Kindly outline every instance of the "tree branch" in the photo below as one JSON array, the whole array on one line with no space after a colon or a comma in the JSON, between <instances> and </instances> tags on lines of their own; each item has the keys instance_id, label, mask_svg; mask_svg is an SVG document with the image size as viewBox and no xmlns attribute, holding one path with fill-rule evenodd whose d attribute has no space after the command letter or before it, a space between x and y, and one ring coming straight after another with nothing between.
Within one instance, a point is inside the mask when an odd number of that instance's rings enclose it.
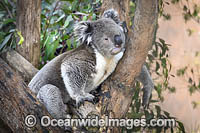
<instances>
[{"instance_id":1,"label":"tree branch","mask_svg":"<svg viewBox=\"0 0 200 133\"><path fill-rule=\"evenodd\" d=\"M8 63L9 66L15 70L20 73L20 74L23 78L26 83L29 83L30 81L33 77L38 71L34 66L18 53L16 51L12 50L5 52L1 54L0 55L1 58Z\"/></svg>"},{"instance_id":2,"label":"tree branch","mask_svg":"<svg viewBox=\"0 0 200 133\"><path fill-rule=\"evenodd\" d=\"M41 117L46 115L50 116L49 114L43 105L37 100L35 96L23 81L21 77L14 72L0 57L0 109L0 119L2 119L5 124L9 126L10 129L14 132L44 132L49 131L56 132L60 132L64 131L59 128L55 127L48 127L46 128L41 125L40 122ZM26 125L25 124L25 117L29 115L31 115L30 114L35 116L37 121L36 125L32 128L30 128Z\"/></svg>"}]
</instances>

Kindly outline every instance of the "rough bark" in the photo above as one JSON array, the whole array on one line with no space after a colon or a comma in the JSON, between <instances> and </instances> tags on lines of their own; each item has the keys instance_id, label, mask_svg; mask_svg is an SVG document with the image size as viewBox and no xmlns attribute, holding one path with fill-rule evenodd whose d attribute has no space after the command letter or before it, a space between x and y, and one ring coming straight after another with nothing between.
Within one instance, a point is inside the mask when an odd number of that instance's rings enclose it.
<instances>
[{"instance_id":1,"label":"rough bark","mask_svg":"<svg viewBox=\"0 0 200 133\"><path fill-rule=\"evenodd\" d=\"M56 132L62 132L62 130L56 127L42 127L39 121L40 120L42 116L49 115L47 111L44 106L39 103L35 96L26 85L23 81L21 77L14 72L0 57L0 109L0 119L14 132L31 132L29 133L36 132L45 132L49 131ZM37 124L32 128L27 127L25 124L25 117L29 115L31 114L35 116L37 120Z\"/></svg>"},{"instance_id":2,"label":"rough bark","mask_svg":"<svg viewBox=\"0 0 200 133\"><path fill-rule=\"evenodd\" d=\"M109 104L113 106L109 108L113 110L116 117L121 117L125 115L128 105L130 105L133 93L133 89L132 89L134 82L135 77L139 75L141 68L144 63L149 50L150 50L152 44L154 40L154 33L156 29L158 11L157 10L157 4L158 6L157 0L137 0L136 9L133 26L135 30L132 30L129 26L128 30L129 29L128 37L126 45L126 50L125 54L123 58L119 63L119 64L116 69L109 81L108 81L104 84L103 88L109 88L110 91L111 89L111 103L116 103L114 104ZM114 8L118 10L120 14L122 20L126 20L126 23L129 24L130 19L128 13L130 12L129 9L129 0L122 1L120 0L115 0L117 1L112 1L114 3L111 5L116 5ZM103 8L106 9L110 8L109 5L112 4L104 0ZM120 108L123 107L125 108Z\"/></svg>"},{"instance_id":3,"label":"rough bark","mask_svg":"<svg viewBox=\"0 0 200 133\"><path fill-rule=\"evenodd\" d=\"M156 29L158 10L158 5L157 0L137 0L136 7L135 15L133 24L134 30L129 27L128 39L126 44L127 46L125 54L123 58L119 63L114 73L110 79L106 81L103 87L103 90L110 90L111 98L106 101L103 106L107 104L109 105L108 108L110 117L120 118L124 116L127 112L129 108L132 101L133 93L134 81L135 77L139 75L141 68L144 63L149 50L154 40L154 33ZM120 13L121 19L126 21L128 25L130 20L129 15L129 6L130 0L123 0L125 1L118 0L112 1L108 1L104 1L103 6L104 10L110 8L109 5L114 5L114 8ZM114 129L114 132L120 131L115 129ZM102 110L102 113L105 114L105 111ZM108 2L114 2L113 3Z\"/></svg>"},{"instance_id":4,"label":"rough bark","mask_svg":"<svg viewBox=\"0 0 200 133\"><path fill-rule=\"evenodd\" d=\"M26 83L29 83L30 81L33 77L38 71L34 66L18 53L16 51L12 50L1 54L0 57L4 59L8 64L10 66L15 70L20 73L20 74L23 78Z\"/></svg>"},{"instance_id":5,"label":"rough bark","mask_svg":"<svg viewBox=\"0 0 200 133\"><path fill-rule=\"evenodd\" d=\"M24 41L22 45L17 45L17 51L32 64L33 64L37 69L39 65L40 53L40 33L41 27L40 29L41 23L40 17L41 13L41 0L17 0L17 28L21 33L24 39Z\"/></svg>"}]
</instances>

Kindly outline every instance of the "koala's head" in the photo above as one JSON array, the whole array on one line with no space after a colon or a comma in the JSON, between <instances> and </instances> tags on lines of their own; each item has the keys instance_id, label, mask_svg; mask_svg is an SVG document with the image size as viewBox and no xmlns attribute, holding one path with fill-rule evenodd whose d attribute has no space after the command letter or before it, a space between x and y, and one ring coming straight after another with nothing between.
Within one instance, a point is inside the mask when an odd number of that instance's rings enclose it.
<instances>
[{"instance_id":1,"label":"koala's head","mask_svg":"<svg viewBox=\"0 0 200 133\"><path fill-rule=\"evenodd\" d=\"M107 57L112 57L112 56L117 54L123 50L124 49L125 41L125 32L123 28L119 22L118 15L115 10L108 10L103 14L102 18L99 19L95 21L85 21L78 23L75 27L74 31L77 38L80 43L84 45L90 45L104 56ZM112 17L114 16L115 18Z\"/></svg>"}]
</instances>

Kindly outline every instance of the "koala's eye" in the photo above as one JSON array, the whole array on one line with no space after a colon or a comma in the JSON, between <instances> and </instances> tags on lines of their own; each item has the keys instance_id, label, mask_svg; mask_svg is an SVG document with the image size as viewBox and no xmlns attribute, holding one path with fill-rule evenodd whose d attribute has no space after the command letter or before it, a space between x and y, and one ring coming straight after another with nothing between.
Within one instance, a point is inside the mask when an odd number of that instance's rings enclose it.
<instances>
[{"instance_id":1,"label":"koala's eye","mask_svg":"<svg viewBox=\"0 0 200 133\"><path fill-rule=\"evenodd\" d=\"M104 40L108 40L108 38L104 38Z\"/></svg>"}]
</instances>

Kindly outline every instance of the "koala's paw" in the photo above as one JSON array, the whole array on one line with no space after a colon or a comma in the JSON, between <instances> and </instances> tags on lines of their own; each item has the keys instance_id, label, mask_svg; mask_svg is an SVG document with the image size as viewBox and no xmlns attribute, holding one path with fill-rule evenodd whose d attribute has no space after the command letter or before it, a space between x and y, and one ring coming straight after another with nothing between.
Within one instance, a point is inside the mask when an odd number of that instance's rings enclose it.
<instances>
[{"instance_id":1,"label":"koala's paw","mask_svg":"<svg viewBox=\"0 0 200 133\"><path fill-rule=\"evenodd\" d=\"M86 93L84 94L86 95L81 95L76 97L76 106L79 107L80 107L81 104L84 104L84 101L86 101L94 103L93 99L95 98L92 94Z\"/></svg>"},{"instance_id":2,"label":"koala's paw","mask_svg":"<svg viewBox=\"0 0 200 133\"><path fill-rule=\"evenodd\" d=\"M142 104L144 107L145 108L148 106L149 102L152 92L153 87L151 86L146 86L142 89L143 91L143 100Z\"/></svg>"},{"instance_id":3,"label":"koala's paw","mask_svg":"<svg viewBox=\"0 0 200 133\"><path fill-rule=\"evenodd\" d=\"M108 9L110 10L106 10L103 14L103 17L108 18L110 18L114 20L117 24L120 23L119 17L117 11L116 11L113 9Z\"/></svg>"}]
</instances>

